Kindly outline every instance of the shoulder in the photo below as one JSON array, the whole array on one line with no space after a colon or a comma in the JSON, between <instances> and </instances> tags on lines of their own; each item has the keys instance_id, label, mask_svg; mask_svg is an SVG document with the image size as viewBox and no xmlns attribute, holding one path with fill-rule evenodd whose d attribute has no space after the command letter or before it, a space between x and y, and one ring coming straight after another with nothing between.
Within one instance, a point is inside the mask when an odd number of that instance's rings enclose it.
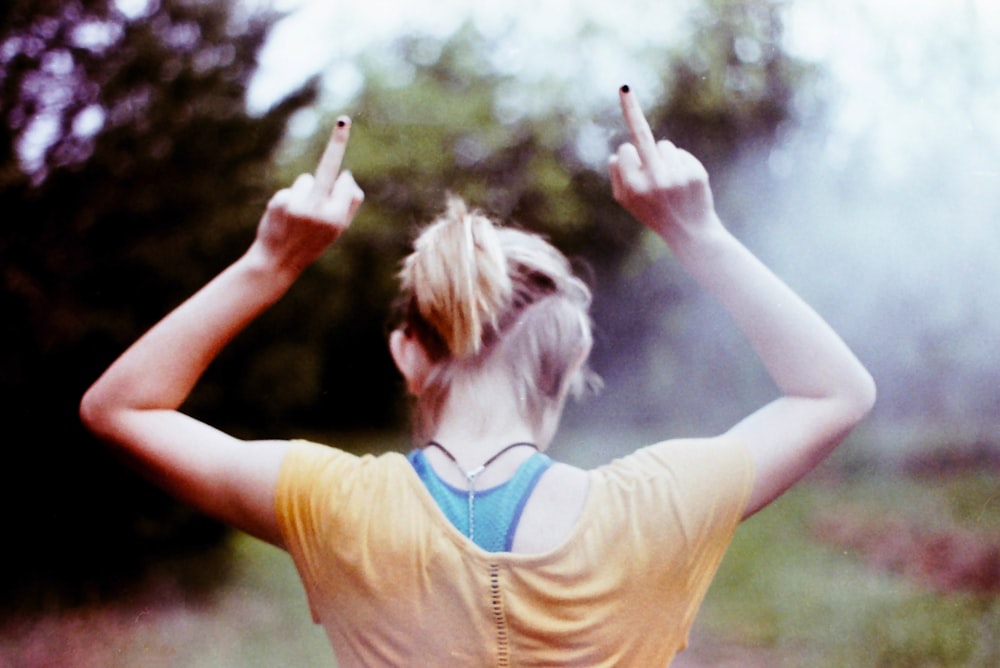
<instances>
[{"instance_id":1,"label":"shoulder","mask_svg":"<svg viewBox=\"0 0 1000 668\"><path fill-rule=\"evenodd\" d=\"M376 485L391 485L410 465L403 455L393 452L376 456L371 454L357 455L338 448L305 440L294 440L289 443L279 478L277 492L278 498L302 497L308 495L336 496L340 494L349 493L355 488Z\"/></svg>"},{"instance_id":2,"label":"shoulder","mask_svg":"<svg viewBox=\"0 0 1000 668\"><path fill-rule=\"evenodd\" d=\"M407 461L401 453L389 452L378 455L366 454L355 454L331 445L323 444L314 441L303 439L296 439L288 442L283 468L291 470L319 466L324 468L353 469L360 471L372 470L384 467L391 468Z\"/></svg>"},{"instance_id":3,"label":"shoulder","mask_svg":"<svg viewBox=\"0 0 1000 668\"><path fill-rule=\"evenodd\" d=\"M337 448L308 441L290 441L282 466L275 493L275 509L286 543L291 546L302 540L341 530L375 509L403 488L403 478L410 465L404 456L395 452L378 455L356 455Z\"/></svg>"},{"instance_id":4,"label":"shoulder","mask_svg":"<svg viewBox=\"0 0 1000 668\"><path fill-rule=\"evenodd\" d=\"M744 477L753 475L750 451L742 441L724 436L709 438L692 438L667 440L647 446L595 470L606 475L638 475L644 477L686 473L691 474L696 473L730 475Z\"/></svg>"},{"instance_id":5,"label":"shoulder","mask_svg":"<svg viewBox=\"0 0 1000 668\"><path fill-rule=\"evenodd\" d=\"M292 440L288 444L279 479L279 495L283 487L293 484L299 484L303 481L334 475L357 466L360 458L337 448L305 440Z\"/></svg>"},{"instance_id":6,"label":"shoulder","mask_svg":"<svg viewBox=\"0 0 1000 668\"><path fill-rule=\"evenodd\" d=\"M675 439L649 445L593 471L596 479L601 481L608 494L621 496L631 505L656 506L667 506L712 514L725 508L744 509L753 484L753 468L749 449L741 441L726 437Z\"/></svg>"}]
</instances>

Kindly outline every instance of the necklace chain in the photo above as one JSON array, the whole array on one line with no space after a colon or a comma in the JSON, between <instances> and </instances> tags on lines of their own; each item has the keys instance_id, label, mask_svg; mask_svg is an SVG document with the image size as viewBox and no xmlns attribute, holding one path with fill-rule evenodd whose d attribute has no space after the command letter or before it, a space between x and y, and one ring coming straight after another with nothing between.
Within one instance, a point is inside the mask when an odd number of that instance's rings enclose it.
<instances>
[{"instance_id":1,"label":"necklace chain","mask_svg":"<svg viewBox=\"0 0 1000 668\"><path fill-rule=\"evenodd\" d=\"M517 442L504 447L477 467L470 470L464 469L453 454L441 444L432 440L423 447L434 447L438 449L451 461L467 480L468 486L467 494L468 506L468 537L473 541L475 534L475 515L474 504L476 491L475 484L477 477L485 471L487 467L509 451L518 447L530 447L537 451L539 450L538 446L529 442Z\"/></svg>"}]
</instances>

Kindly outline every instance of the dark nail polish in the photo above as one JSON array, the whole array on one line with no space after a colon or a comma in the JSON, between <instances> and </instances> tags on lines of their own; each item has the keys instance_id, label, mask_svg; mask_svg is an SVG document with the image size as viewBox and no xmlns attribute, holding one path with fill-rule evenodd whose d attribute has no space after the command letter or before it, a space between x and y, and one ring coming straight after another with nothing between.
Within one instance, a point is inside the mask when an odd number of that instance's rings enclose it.
<instances>
[{"instance_id":1,"label":"dark nail polish","mask_svg":"<svg viewBox=\"0 0 1000 668\"><path fill-rule=\"evenodd\" d=\"M621 92L624 93L629 93L630 89L629 85L626 84L621 86Z\"/></svg>"},{"instance_id":2,"label":"dark nail polish","mask_svg":"<svg viewBox=\"0 0 1000 668\"><path fill-rule=\"evenodd\" d=\"M342 128L346 126L346 121L340 118L337 122L337 127L338 127Z\"/></svg>"}]
</instances>

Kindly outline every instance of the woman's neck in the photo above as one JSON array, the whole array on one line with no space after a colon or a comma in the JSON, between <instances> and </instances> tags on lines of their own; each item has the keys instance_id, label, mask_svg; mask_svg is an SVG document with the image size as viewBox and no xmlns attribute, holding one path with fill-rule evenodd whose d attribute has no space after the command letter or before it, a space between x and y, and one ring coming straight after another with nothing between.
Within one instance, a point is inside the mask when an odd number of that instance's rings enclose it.
<instances>
[{"instance_id":1,"label":"woman's neck","mask_svg":"<svg viewBox=\"0 0 1000 668\"><path fill-rule=\"evenodd\" d=\"M510 382L498 374L480 373L469 379L458 379L453 385L430 440L438 442L453 455L463 470L474 470L510 444L522 442L531 443L544 450L549 440L537 431L522 413ZM510 450L490 465L491 478L513 472L522 461L534 452L531 448ZM449 462L446 467L454 467Z\"/></svg>"},{"instance_id":2,"label":"woman's neck","mask_svg":"<svg viewBox=\"0 0 1000 668\"><path fill-rule=\"evenodd\" d=\"M431 440L437 441L450 450L463 465L473 469L504 447L514 442L531 442L542 448L546 444L538 443L538 436L528 423L515 411L511 411L500 401L496 401L492 410L485 410L479 405L470 406L463 400L445 407Z\"/></svg>"}]
</instances>

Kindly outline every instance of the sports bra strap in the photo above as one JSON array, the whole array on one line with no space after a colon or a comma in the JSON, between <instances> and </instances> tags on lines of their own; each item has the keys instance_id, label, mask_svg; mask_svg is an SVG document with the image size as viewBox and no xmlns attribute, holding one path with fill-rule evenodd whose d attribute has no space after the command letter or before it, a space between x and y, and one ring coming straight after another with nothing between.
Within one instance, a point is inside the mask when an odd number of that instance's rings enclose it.
<instances>
[{"instance_id":1,"label":"sports bra strap","mask_svg":"<svg viewBox=\"0 0 1000 668\"><path fill-rule=\"evenodd\" d=\"M492 552L509 552L525 505L542 475L553 463L549 457L541 453L535 453L521 464L511 479L497 486L475 492L475 514L476 528L473 540L482 549ZM455 528L465 535L469 534L468 491L450 485L439 478L428 462L422 450L411 451L408 457L417 474L441 510Z\"/></svg>"}]
</instances>

